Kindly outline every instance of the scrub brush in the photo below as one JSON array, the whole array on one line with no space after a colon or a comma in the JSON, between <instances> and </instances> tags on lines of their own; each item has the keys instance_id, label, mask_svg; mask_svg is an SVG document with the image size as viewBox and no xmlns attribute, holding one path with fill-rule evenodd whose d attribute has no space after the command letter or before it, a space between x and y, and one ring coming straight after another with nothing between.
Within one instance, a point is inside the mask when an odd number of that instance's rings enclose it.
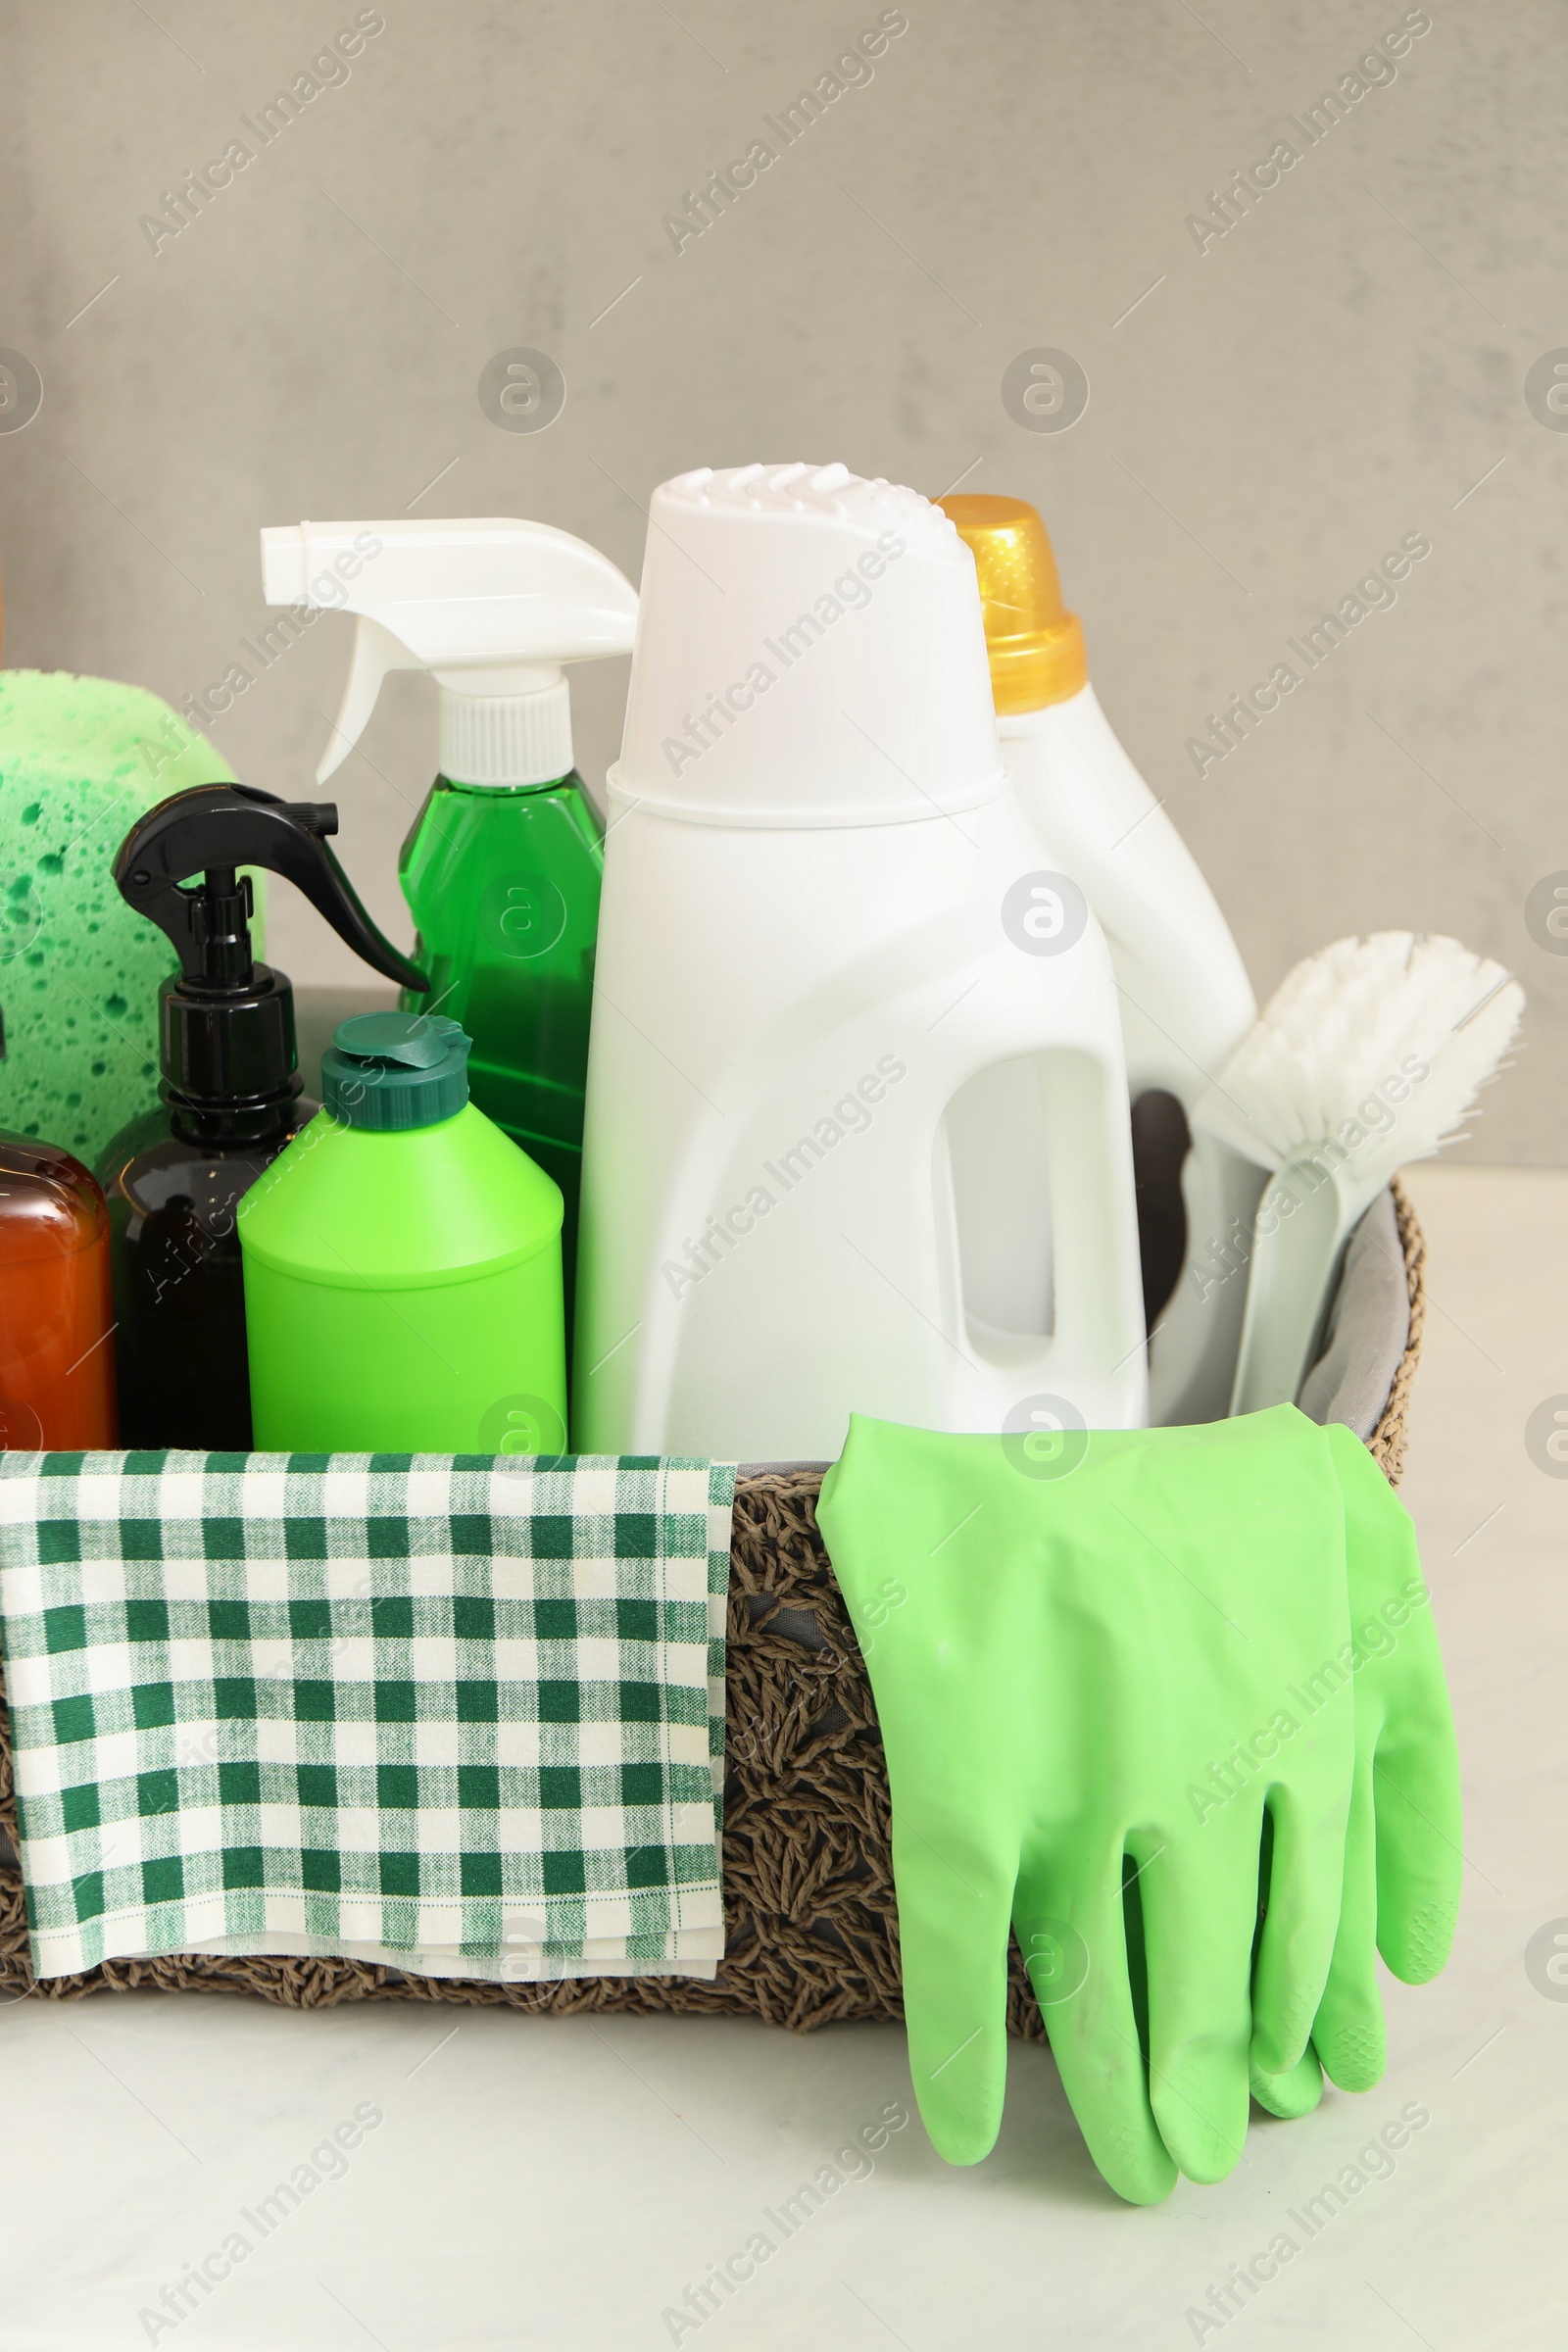
<instances>
[{"instance_id":1,"label":"scrub brush","mask_svg":"<svg viewBox=\"0 0 1568 2352\"><path fill-rule=\"evenodd\" d=\"M1338 942L1296 965L1195 1108L1194 1120L1272 1174L1255 1218L1243 1330L1230 1410L1241 1414L1295 1400L1317 1348L1348 1236L1398 1166L1430 1156L1458 1136L1459 1125L1514 1040L1524 1002L1522 989L1500 966L1446 937L1385 932Z\"/></svg>"}]
</instances>

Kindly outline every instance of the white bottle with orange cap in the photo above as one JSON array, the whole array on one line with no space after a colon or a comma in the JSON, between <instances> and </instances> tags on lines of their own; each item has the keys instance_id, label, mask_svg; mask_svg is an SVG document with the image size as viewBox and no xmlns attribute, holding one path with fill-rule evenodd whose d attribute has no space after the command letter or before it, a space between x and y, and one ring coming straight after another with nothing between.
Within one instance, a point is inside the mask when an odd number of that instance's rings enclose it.
<instances>
[{"instance_id":1,"label":"white bottle with orange cap","mask_svg":"<svg viewBox=\"0 0 1568 2352\"><path fill-rule=\"evenodd\" d=\"M826 466L694 471L654 493L621 760L612 769L587 1096L572 1442L587 1452L674 1452L749 1460L836 1456L854 1411L935 1429L1008 1432L1030 1476L1073 1467L1075 1431L1141 1424L1148 1396L1126 1079L1110 956L1080 890L1049 860L1005 781L971 562L950 520L915 493ZM953 1162L947 1113L965 1084L993 1069L1015 1073L1031 1094L1060 1253L1051 1324L1023 1293L976 1296L977 1227L994 1221ZM1032 1244L1042 1191L1019 1188L1001 1243L1016 1273Z\"/></svg>"},{"instance_id":2,"label":"white bottle with orange cap","mask_svg":"<svg viewBox=\"0 0 1568 2352\"><path fill-rule=\"evenodd\" d=\"M1112 731L1089 680L1081 626L1064 606L1051 544L1038 511L1020 499L959 493L939 500L976 559L1000 737L1015 792L1048 854L1082 889L1106 935L1118 987L1131 1100L1148 1135L1157 1136L1160 1100L1174 1097L1186 1114L1255 1018L1256 1006L1244 964L1223 916L1193 857ZM1180 1275L1154 1319L1150 1350L1151 1419L1162 1425L1217 1418L1227 1411L1246 1297L1246 1255L1260 1188L1258 1170L1200 1130L1181 1173L1187 1238ZM997 1161L997 1103L973 1102L962 1149L977 1160ZM1146 1269L1150 1269L1151 1217L1160 1202L1146 1196ZM1155 1311L1176 1268L1174 1255L1150 1303Z\"/></svg>"}]
</instances>

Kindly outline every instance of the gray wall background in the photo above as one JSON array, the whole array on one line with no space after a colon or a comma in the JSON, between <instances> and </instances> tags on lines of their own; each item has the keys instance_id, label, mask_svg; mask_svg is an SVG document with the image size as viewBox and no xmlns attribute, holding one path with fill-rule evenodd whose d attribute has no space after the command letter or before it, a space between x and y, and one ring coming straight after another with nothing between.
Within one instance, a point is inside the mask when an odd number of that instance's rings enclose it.
<instances>
[{"instance_id":1,"label":"gray wall background","mask_svg":"<svg viewBox=\"0 0 1568 2352\"><path fill-rule=\"evenodd\" d=\"M915 484L1022 493L1043 509L1107 711L1207 871L1264 996L1296 957L1350 930L1446 929L1517 969L1530 995L1526 1052L1491 1097L1470 1155L1527 1162L1568 1157L1568 969L1526 899L1568 862L1563 792L1566 434L1529 370L1568 339L1568 227L1559 191L1568 43L1549 0L1430 7L1431 30L1226 234L1200 252L1186 218L1274 142L1407 14L1400 1L906 0L907 29L717 223L675 255L662 220L879 17L876 0L547 0L535 5L379 3L385 29L267 148L241 126L359 15L353 0L15 0L0 11L9 104L0 171L0 338L41 372L42 409L0 442L6 662L134 679L179 704L220 678L263 624L257 527L307 517L515 513L578 531L638 576L651 487L687 466L807 457ZM406 942L395 851L435 766L434 689L401 677L332 788L344 808L340 851L379 920ZM243 779L305 796L342 685L351 624L326 616L210 727ZM1410 531L1433 553L1251 737L1199 780L1185 744ZM1089 408L1067 431L1025 430L1001 397L1008 363L1039 346L1069 352L1089 377ZM499 430L477 396L485 364L515 345L551 354L568 396L547 431ZM259 152L192 223L153 252L139 218L236 135ZM285 886L276 890L270 953L303 983L366 977ZM595 787L617 747L623 662L577 672L578 760Z\"/></svg>"}]
</instances>

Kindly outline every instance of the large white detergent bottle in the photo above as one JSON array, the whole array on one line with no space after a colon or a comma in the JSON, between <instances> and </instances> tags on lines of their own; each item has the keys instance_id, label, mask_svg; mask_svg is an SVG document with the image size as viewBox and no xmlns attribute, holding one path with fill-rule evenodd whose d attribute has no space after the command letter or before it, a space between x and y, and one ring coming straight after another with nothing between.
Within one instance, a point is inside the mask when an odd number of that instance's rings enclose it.
<instances>
[{"instance_id":1,"label":"large white detergent bottle","mask_svg":"<svg viewBox=\"0 0 1568 2352\"><path fill-rule=\"evenodd\" d=\"M1157 1091L1176 1097L1187 1115L1257 1015L1243 960L1212 894L1185 844L1112 731L1088 677L1082 629L1064 606L1050 541L1038 511L1020 499L960 493L939 500L976 559L1000 736L1014 789L1047 856L1077 881L1106 933L1119 994L1132 1102ZM1261 1172L1200 1127L1180 1178L1186 1212L1186 1261L1152 1331L1150 1348L1150 1416L1157 1425L1205 1421L1227 1413L1246 1299L1246 1265ZM993 1083L990 1120L980 1118L976 1094L965 1104L964 1151L990 1152L997 1123ZM1049 1210L1036 1248L1048 1250Z\"/></svg>"},{"instance_id":2,"label":"large white detergent bottle","mask_svg":"<svg viewBox=\"0 0 1568 2352\"><path fill-rule=\"evenodd\" d=\"M586 1111L572 1443L587 1451L662 1451L755 1460L836 1456L853 1410L940 1430L1011 1430L1031 1475L1072 1464L1075 1429L1140 1425L1146 1412L1146 1366L1125 1071L1109 954L1079 890L1046 861L1002 768L973 561L950 520L917 494L830 466L696 470L654 494L621 760L612 768ZM964 1084L997 1063L1017 1066L1041 1102L1057 1251L1052 1322L1027 1286L978 1301L965 1287L978 1210L953 1169L946 1112ZM1021 1196L1015 1239L1025 1266L1034 1205Z\"/></svg>"}]
</instances>

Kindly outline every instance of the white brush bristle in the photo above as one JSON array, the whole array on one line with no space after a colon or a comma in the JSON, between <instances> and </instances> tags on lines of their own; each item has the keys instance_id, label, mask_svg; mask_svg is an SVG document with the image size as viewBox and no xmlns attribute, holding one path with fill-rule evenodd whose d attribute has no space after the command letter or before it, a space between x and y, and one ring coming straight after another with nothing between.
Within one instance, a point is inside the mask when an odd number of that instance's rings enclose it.
<instances>
[{"instance_id":1,"label":"white brush bristle","mask_svg":"<svg viewBox=\"0 0 1568 2352\"><path fill-rule=\"evenodd\" d=\"M1319 1145L1337 1140L1350 1154L1356 1178L1381 1186L1400 1165L1432 1155L1450 1140L1513 1042L1524 1006L1523 991L1497 962L1476 955L1451 938L1388 932L1342 940L1296 965L1279 987L1258 1020L1196 1106L1195 1118L1250 1159L1272 1170Z\"/></svg>"}]
</instances>

